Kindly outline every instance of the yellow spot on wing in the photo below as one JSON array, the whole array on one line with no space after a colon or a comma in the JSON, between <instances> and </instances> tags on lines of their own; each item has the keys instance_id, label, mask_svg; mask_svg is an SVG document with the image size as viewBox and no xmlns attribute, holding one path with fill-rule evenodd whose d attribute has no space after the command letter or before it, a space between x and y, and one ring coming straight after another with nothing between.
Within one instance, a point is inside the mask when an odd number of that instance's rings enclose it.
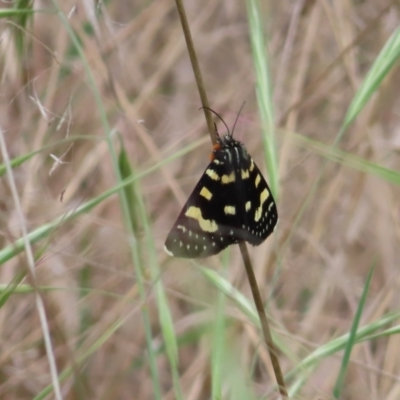
<instances>
[{"instance_id":1,"label":"yellow spot on wing","mask_svg":"<svg viewBox=\"0 0 400 400\"><path fill-rule=\"evenodd\" d=\"M247 201L245 205L246 212L247 210L248 212L251 208L251 201Z\"/></svg>"},{"instance_id":2,"label":"yellow spot on wing","mask_svg":"<svg viewBox=\"0 0 400 400\"><path fill-rule=\"evenodd\" d=\"M260 197L260 205L257 209L255 213L255 221L258 222L261 217L263 205L266 200L268 199L269 195L269 193L267 189L264 189L261 194Z\"/></svg>"},{"instance_id":3,"label":"yellow spot on wing","mask_svg":"<svg viewBox=\"0 0 400 400\"><path fill-rule=\"evenodd\" d=\"M215 180L219 180L220 178L218 174L212 169L208 168L210 169L207 169L205 173L212 179Z\"/></svg>"},{"instance_id":4,"label":"yellow spot on wing","mask_svg":"<svg viewBox=\"0 0 400 400\"><path fill-rule=\"evenodd\" d=\"M246 179L249 178L249 170L243 170L242 169L241 174L242 179Z\"/></svg>"},{"instance_id":5,"label":"yellow spot on wing","mask_svg":"<svg viewBox=\"0 0 400 400\"><path fill-rule=\"evenodd\" d=\"M255 184L256 188L257 188L261 180L261 178L260 174L257 174L256 181L255 179Z\"/></svg>"},{"instance_id":6,"label":"yellow spot on wing","mask_svg":"<svg viewBox=\"0 0 400 400\"><path fill-rule=\"evenodd\" d=\"M221 180L223 184L227 184L235 181L235 176L234 172L230 172L232 173L229 175L223 175L221 179Z\"/></svg>"},{"instance_id":7,"label":"yellow spot on wing","mask_svg":"<svg viewBox=\"0 0 400 400\"><path fill-rule=\"evenodd\" d=\"M212 193L205 187L203 187L200 192L201 193L199 194L208 200L210 200L212 197Z\"/></svg>"},{"instance_id":8,"label":"yellow spot on wing","mask_svg":"<svg viewBox=\"0 0 400 400\"><path fill-rule=\"evenodd\" d=\"M185 213L185 216L197 220L202 230L208 232L213 232L217 231L218 227L215 221L213 220L208 220L203 218L201 210L199 207L190 206Z\"/></svg>"},{"instance_id":9,"label":"yellow spot on wing","mask_svg":"<svg viewBox=\"0 0 400 400\"><path fill-rule=\"evenodd\" d=\"M229 206L229 205L224 207L224 212L227 216L229 214L234 215L236 214L236 210L235 206Z\"/></svg>"},{"instance_id":10,"label":"yellow spot on wing","mask_svg":"<svg viewBox=\"0 0 400 400\"><path fill-rule=\"evenodd\" d=\"M254 168L254 163L253 159L251 159L251 164L249 169L251 173L252 172Z\"/></svg>"}]
</instances>

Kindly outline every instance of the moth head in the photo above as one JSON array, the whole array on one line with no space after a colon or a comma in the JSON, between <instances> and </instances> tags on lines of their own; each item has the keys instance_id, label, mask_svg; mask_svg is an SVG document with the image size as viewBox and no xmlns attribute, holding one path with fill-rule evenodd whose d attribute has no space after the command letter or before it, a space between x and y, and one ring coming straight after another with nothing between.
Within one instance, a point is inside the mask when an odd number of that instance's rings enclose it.
<instances>
[{"instance_id":1,"label":"moth head","mask_svg":"<svg viewBox=\"0 0 400 400\"><path fill-rule=\"evenodd\" d=\"M210 108L205 106L204 106L199 109L207 109L218 117L222 122L225 126L227 130L227 134L222 137L219 134L216 123L214 123L217 140L213 146L213 150L210 156L210 160L212 161L215 159L215 155L221 148L223 146L235 145L236 141L233 139L233 135L235 127L242 109L243 109L245 102L244 102L241 107L236 117L233 127L231 132L228 126L224 120L217 112Z\"/></svg>"}]
</instances>

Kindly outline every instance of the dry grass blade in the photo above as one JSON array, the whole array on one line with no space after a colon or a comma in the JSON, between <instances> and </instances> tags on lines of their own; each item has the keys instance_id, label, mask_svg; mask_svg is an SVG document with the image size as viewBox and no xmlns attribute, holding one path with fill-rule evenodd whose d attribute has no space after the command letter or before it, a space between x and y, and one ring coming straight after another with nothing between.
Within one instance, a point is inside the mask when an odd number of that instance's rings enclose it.
<instances>
[{"instance_id":1,"label":"dry grass blade","mask_svg":"<svg viewBox=\"0 0 400 400\"><path fill-rule=\"evenodd\" d=\"M197 87L174 2L85 2L63 1L43 2L40 9L26 1L3 2L0 12L1 123L10 161L0 159L0 318L3 352L0 358L0 398L7 400L55 397L54 382L58 381L64 398L127 399L180 398L198 400L217 398L276 399L279 395L268 350L260 344L258 318L238 248L233 248L204 262L210 269L200 269L167 257L162 250L165 239L185 199L205 169L210 151ZM235 129L235 137L244 144L268 181L274 180L279 191L279 224L274 236L250 252L269 319L289 393L292 398L331 399L371 260L376 257L377 263L363 311L363 320L355 336L341 395L349 400L398 399L400 366L398 255L400 235L400 163L398 66L400 18L394 3L369 0L358 2L333 1L257 2L184 0L210 105L232 124L242 103L246 102ZM120 194L135 181L144 206L136 216L133 232L127 226L131 206L139 202L135 196L119 201ZM134 176L124 181L119 175L118 158L121 147L120 136ZM24 236L7 173L11 167L27 232ZM32 247L36 286L26 272L25 241ZM35 305L37 292L43 300L48 329L44 330ZM44 333L49 330L56 368L51 370ZM257 10L253 20L246 18L250 2ZM267 150L270 133L277 141ZM343 134L337 147L332 146L339 132ZM274 159L275 167L266 164Z\"/></svg>"}]
</instances>

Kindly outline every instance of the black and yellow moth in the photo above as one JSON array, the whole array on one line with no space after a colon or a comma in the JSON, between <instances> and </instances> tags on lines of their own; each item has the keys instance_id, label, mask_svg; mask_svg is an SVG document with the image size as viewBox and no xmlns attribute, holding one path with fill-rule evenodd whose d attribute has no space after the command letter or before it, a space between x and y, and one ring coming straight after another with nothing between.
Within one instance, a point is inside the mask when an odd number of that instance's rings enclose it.
<instances>
[{"instance_id":1,"label":"black and yellow moth","mask_svg":"<svg viewBox=\"0 0 400 400\"><path fill-rule=\"evenodd\" d=\"M217 133L218 138L211 155L211 161L192 192L167 237L164 248L170 256L189 258L200 258L214 255L231 245L243 240L253 245L259 245L274 231L278 218L277 208L271 192L265 179L242 143L233 139L233 127L231 135L228 128L228 134L221 138Z\"/></svg>"}]
</instances>

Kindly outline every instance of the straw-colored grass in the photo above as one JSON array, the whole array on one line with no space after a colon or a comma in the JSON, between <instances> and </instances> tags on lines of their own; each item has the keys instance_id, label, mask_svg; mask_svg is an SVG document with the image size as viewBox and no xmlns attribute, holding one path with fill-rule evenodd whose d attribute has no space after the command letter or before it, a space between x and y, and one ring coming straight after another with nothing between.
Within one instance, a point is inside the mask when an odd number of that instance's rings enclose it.
<instances>
[{"instance_id":1,"label":"straw-colored grass","mask_svg":"<svg viewBox=\"0 0 400 400\"><path fill-rule=\"evenodd\" d=\"M175 5L173 1L53 2L15 3L15 9L1 9L0 68L0 289L0 399L249 399L275 399L279 397L237 245L213 258L194 261L170 258L163 250L163 241L192 189L208 164L210 142ZM221 114L231 127L242 102L246 102L235 131L267 178L277 198L280 221L275 233L260 247L249 247L291 398L299 399L394 400L400 398L399 272L400 232L400 149L399 70L400 41L398 7L371 0L360 2L316 2L184 1L211 107Z\"/></svg>"}]
</instances>

